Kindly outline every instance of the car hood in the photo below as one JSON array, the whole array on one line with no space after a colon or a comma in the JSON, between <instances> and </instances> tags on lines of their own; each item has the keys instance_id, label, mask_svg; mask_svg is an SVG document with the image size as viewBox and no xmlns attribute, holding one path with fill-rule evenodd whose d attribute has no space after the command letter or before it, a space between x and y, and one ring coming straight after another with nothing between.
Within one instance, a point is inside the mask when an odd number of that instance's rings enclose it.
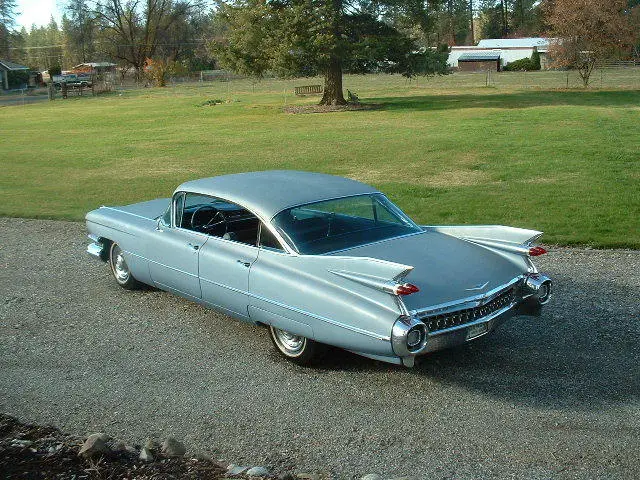
<instances>
[{"instance_id":1,"label":"car hood","mask_svg":"<svg viewBox=\"0 0 640 480\"><path fill-rule=\"evenodd\" d=\"M416 285L420 288L419 292L403 297L403 301L409 310L418 309L479 295L507 283L516 277L526 272L522 259L516 256L511 259L480 246L454 237L436 232L424 232L418 234L395 238L353 248L333 254L342 256L375 258L406 265L414 266L413 270L405 277L405 281Z\"/></svg>"},{"instance_id":2,"label":"car hood","mask_svg":"<svg viewBox=\"0 0 640 480\"><path fill-rule=\"evenodd\" d=\"M133 204L115 207L119 210L149 219L156 219L164 213L169 205L171 200L170 198L162 198Z\"/></svg>"}]
</instances>

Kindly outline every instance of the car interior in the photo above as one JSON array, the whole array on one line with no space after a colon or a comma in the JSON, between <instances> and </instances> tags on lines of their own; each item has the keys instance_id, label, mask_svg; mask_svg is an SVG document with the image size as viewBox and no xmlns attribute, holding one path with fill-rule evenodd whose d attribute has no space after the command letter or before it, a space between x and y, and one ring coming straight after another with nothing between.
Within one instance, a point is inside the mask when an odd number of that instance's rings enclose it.
<instances>
[{"instance_id":1,"label":"car interior","mask_svg":"<svg viewBox=\"0 0 640 480\"><path fill-rule=\"evenodd\" d=\"M177 222L180 227L229 240L256 246L261 246L283 250L278 241L266 227L262 228L260 220L253 214L239 205L220 199L194 194L187 194L184 199L177 204L178 217Z\"/></svg>"},{"instance_id":2,"label":"car interior","mask_svg":"<svg viewBox=\"0 0 640 480\"><path fill-rule=\"evenodd\" d=\"M287 237L300 254L322 254L401 235L421 231L417 226L407 223L390 209L388 201L379 197L369 195L350 198L333 200L287 209L274 217L274 224L280 233Z\"/></svg>"}]
</instances>

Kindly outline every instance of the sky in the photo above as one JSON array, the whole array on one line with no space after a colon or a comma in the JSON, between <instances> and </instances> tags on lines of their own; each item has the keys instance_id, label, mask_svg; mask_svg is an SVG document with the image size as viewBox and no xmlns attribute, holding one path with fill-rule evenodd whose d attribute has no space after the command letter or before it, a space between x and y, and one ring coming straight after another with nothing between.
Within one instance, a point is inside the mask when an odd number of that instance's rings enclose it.
<instances>
[{"instance_id":1,"label":"sky","mask_svg":"<svg viewBox=\"0 0 640 480\"><path fill-rule=\"evenodd\" d=\"M38 26L47 25L52 14L58 23L61 18L61 9L57 8L57 3L63 4L58 0L17 0L17 11L16 22L18 30L24 25L28 30L34 22Z\"/></svg>"}]
</instances>

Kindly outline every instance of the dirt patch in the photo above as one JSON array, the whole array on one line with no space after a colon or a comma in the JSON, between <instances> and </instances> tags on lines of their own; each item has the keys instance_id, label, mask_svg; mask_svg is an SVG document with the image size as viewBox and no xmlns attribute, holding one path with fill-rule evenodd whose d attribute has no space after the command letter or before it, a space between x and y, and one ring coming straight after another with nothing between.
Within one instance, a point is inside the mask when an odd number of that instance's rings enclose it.
<instances>
[{"instance_id":1,"label":"dirt patch","mask_svg":"<svg viewBox=\"0 0 640 480\"><path fill-rule=\"evenodd\" d=\"M294 105L283 108L283 112L291 114L300 114L323 113L350 111L357 111L378 110L383 108L383 104L359 104L335 105Z\"/></svg>"},{"instance_id":2,"label":"dirt patch","mask_svg":"<svg viewBox=\"0 0 640 480\"><path fill-rule=\"evenodd\" d=\"M134 478L141 480L167 478L208 479L219 479L225 477L226 469L221 465L209 459L175 458L161 458L153 462L145 462L139 459L138 454L124 449L96 459L86 460L78 456L78 450L83 441L79 438L62 434L57 428L25 424L10 416L0 414L0 470L2 478L39 479L99 479Z\"/></svg>"}]
</instances>

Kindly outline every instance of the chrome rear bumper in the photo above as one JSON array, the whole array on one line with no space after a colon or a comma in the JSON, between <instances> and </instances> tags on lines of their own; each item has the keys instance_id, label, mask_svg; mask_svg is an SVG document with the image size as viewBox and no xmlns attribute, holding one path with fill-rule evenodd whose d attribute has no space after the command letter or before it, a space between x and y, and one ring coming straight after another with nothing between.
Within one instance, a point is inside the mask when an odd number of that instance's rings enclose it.
<instances>
[{"instance_id":1,"label":"chrome rear bumper","mask_svg":"<svg viewBox=\"0 0 640 480\"><path fill-rule=\"evenodd\" d=\"M456 346L478 339L490 333L509 319L519 314L520 310L518 304L511 304L478 321L469 323L462 326L430 333L429 334L425 349L419 354L421 355ZM478 335L472 337L468 336L472 328L482 324L486 324L486 328L484 332Z\"/></svg>"},{"instance_id":2,"label":"chrome rear bumper","mask_svg":"<svg viewBox=\"0 0 640 480\"><path fill-rule=\"evenodd\" d=\"M543 274L529 274L515 279L507 284L497 288L482 296L420 312L413 312L417 317L429 327L428 336L425 347L417 354L420 355L460 345L489 334L509 319L517 315L538 316L543 305L547 303L551 296L551 280Z\"/></svg>"}]
</instances>

